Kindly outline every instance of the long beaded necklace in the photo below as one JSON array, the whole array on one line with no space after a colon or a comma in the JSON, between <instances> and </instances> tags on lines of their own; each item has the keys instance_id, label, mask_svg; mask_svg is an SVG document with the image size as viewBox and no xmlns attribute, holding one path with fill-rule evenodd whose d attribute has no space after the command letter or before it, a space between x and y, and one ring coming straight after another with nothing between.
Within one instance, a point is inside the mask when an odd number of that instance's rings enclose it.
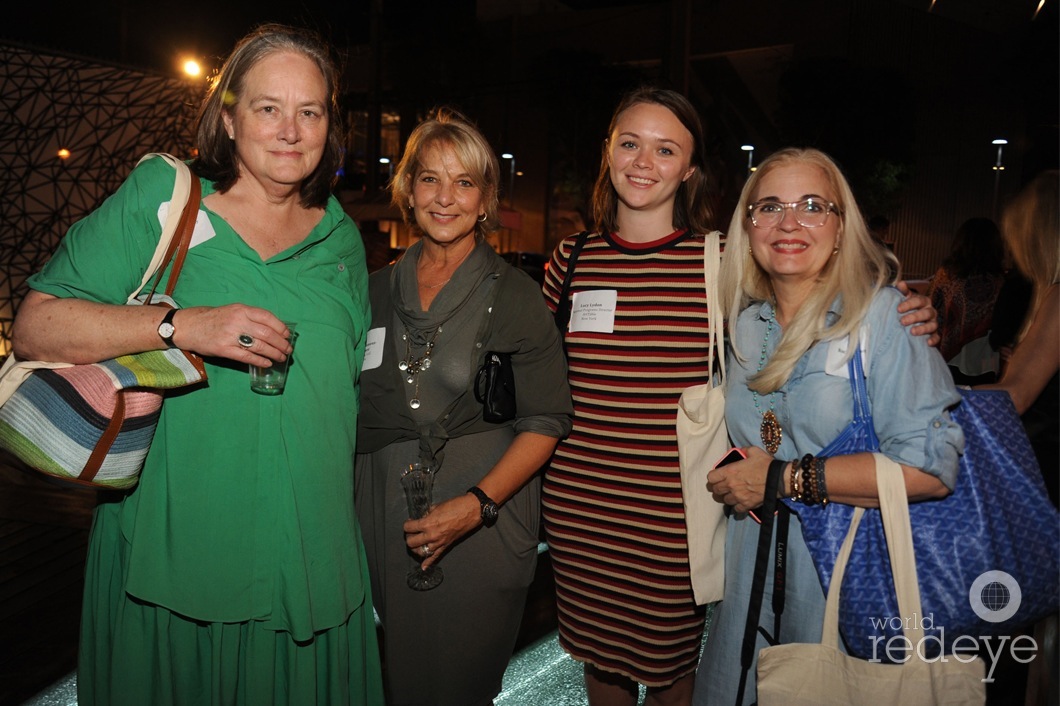
<instances>
[{"instance_id":1,"label":"long beaded necklace","mask_svg":"<svg viewBox=\"0 0 1060 706\"><path fill-rule=\"evenodd\" d=\"M774 411L777 391L771 392L769 409L763 413L759 403L758 393L752 390L752 396L755 408L762 416L762 421L760 427L760 436L766 450L773 455L777 452L782 441L783 431L778 419ZM761 372L765 365L767 358L767 347L776 322L775 309L771 309L770 315L762 345L760 359L757 372Z\"/></svg>"},{"instance_id":2,"label":"long beaded necklace","mask_svg":"<svg viewBox=\"0 0 1060 706\"><path fill-rule=\"evenodd\" d=\"M421 402L419 398L419 375L431 367L431 358L437 337L443 331L440 325L426 344L423 353L419 358L413 358L411 348L411 334L406 326L402 337L405 342L406 348L405 357L398 364L398 369L405 374L405 379L408 384L416 384L413 395L409 402L410 408L414 410L419 409Z\"/></svg>"}]
</instances>

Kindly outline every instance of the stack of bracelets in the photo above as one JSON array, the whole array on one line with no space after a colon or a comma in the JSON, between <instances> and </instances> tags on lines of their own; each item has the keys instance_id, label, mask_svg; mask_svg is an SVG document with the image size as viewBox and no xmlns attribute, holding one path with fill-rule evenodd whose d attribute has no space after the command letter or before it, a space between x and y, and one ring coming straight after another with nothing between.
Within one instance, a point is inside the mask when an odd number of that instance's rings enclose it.
<instances>
[{"instance_id":1,"label":"stack of bracelets","mask_svg":"<svg viewBox=\"0 0 1060 706\"><path fill-rule=\"evenodd\" d=\"M827 505L829 501L825 481L825 467L826 457L817 457L807 454L800 459L796 459L791 462L790 479L791 499L809 506L819 504L823 506Z\"/></svg>"}]
</instances>

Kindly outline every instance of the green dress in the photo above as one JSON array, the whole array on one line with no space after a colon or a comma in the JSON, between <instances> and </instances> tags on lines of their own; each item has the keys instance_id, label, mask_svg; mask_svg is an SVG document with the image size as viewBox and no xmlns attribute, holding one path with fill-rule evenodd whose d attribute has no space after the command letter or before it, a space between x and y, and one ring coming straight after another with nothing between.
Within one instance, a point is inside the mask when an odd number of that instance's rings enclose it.
<instances>
[{"instance_id":1,"label":"green dress","mask_svg":"<svg viewBox=\"0 0 1060 706\"><path fill-rule=\"evenodd\" d=\"M268 309L283 320L297 322L299 337L284 394L272 398L251 393L246 366L219 359L206 359L207 383L169 395L139 484L129 495L98 507L90 538L78 679L80 704L382 704L381 676L363 544L352 501L359 376L370 315L363 246L356 227L332 197L321 222L304 241L264 262L223 219L201 206L191 248L173 298L182 306L214 306L238 302ZM137 167L121 188L91 215L74 225L45 269L28 281L32 289L58 296L121 304L138 283L156 245L175 174L162 160L152 159ZM202 180L203 196L213 193L213 183Z\"/></svg>"}]
</instances>

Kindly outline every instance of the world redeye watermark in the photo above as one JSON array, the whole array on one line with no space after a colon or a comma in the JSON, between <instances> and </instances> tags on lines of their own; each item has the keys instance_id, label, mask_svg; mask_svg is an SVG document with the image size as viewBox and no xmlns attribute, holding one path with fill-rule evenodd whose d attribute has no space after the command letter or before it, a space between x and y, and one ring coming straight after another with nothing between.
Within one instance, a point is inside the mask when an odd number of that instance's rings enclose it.
<instances>
[{"instance_id":1,"label":"world redeye watermark","mask_svg":"<svg viewBox=\"0 0 1060 706\"><path fill-rule=\"evenodd\" d=\"M936 662L947 663L951 658L963 663L970 663L985 653L989 660L989 666L983 681L989 683L994 681L993 675L999 660L1007 648L1013 660L1025 665L1034 660L1038 651L1037 642L1029 635L978 636L958 635L950 644L950 654L943 654L943 648L947 644L944 625L934 634L925 634L914 645L904 634L872 637L873 653L870 662L906 663L914 657L928 663ZM984 621L998 623L1008 620L1018 611L1022 598L1020 586L1014 577L1004 571L987 571L980 575L969 588L968 599L973 612ZM923 632L934 631L934 614L919 616L915 614L911 617L869 618L872 628L878 632L888 628L892 631L920 628ZM938 653L929 657L928 653Z\"/></svg>"}]
</instances>

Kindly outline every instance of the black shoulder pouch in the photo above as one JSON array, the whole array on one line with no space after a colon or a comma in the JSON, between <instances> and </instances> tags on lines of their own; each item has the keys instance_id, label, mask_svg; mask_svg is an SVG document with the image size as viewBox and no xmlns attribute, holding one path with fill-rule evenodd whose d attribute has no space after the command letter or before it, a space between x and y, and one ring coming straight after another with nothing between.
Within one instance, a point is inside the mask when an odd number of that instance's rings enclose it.
<instances>
[{"instance_id":1,"label":"black shoulder pouch","mask_svg":"<svg viewBox=\"0 0 1060 706\"><path fill-rule=\"evenodd\" d=\"M483 406L483 420L493 423L502 423L514 419L516 415L516 395L514 375L510 354L490 351L486 353L485 361L477 373L475 385L475 397Z\"/></svg>"}]
</instances>

